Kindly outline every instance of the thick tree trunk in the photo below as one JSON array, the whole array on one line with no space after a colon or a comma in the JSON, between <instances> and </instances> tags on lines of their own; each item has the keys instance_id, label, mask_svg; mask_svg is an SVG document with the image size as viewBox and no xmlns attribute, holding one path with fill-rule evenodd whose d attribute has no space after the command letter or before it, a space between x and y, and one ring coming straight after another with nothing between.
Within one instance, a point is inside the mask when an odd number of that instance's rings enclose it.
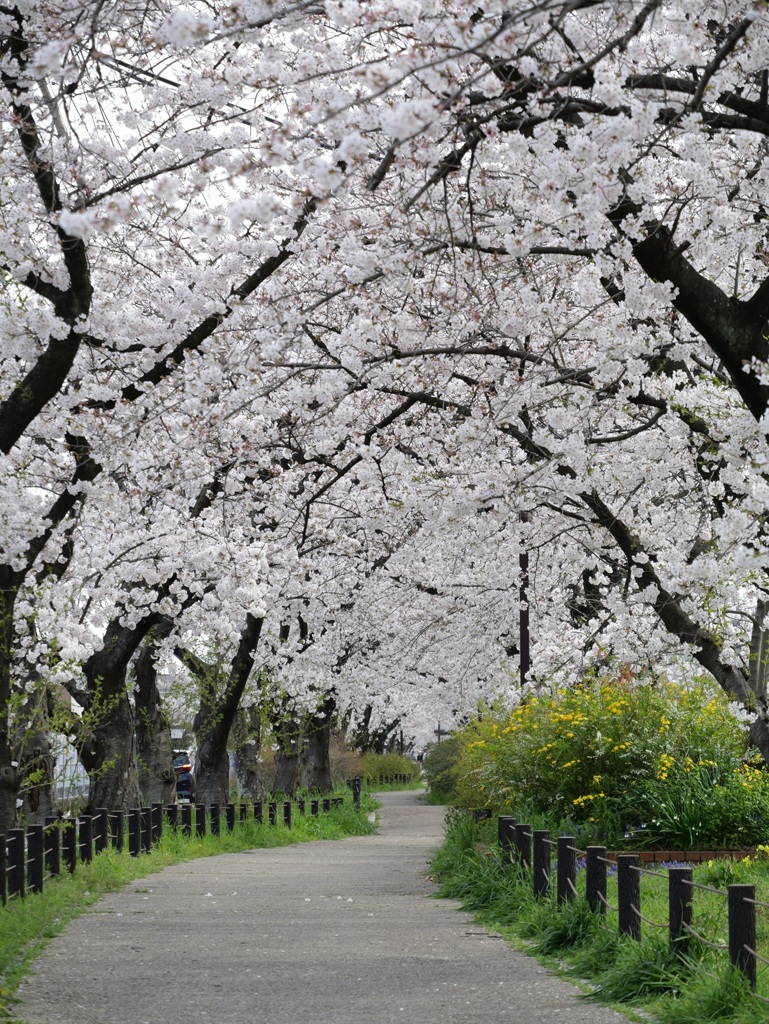
<instances>
[{"instance_id":1,"label":"thick tree trunk","mask_svg":"<svg viewBox=\"0 0 769 1024\"><path fill-rule=\"evenodd\" d=\"M11 745L9 713L10 709L12 670L12 656L14 637L14 609L16 596L18 589L18 577L6 566L1 566L0 571L0 834L6 834L8 830L16 826L17 815L16 808L18 781Z\"/></svg>"},{"instance_id":2,"label":"thick tree trunk","mask_svg":"<svg viewBox=\"0 0 769 1024\"><path fill-rule=\"evenodd\" d=\"M134 716L128 697L126 679L129 661L149 632L163 621L158 613L149 613L132 628L122 626L118 615L108 624L101 647L89 658L84 667L87 688L84 694L76 693L76 698L85 702L85 713L77 745L81 760L90 778L88 808L105 807L111 810L126 809L140 805L141 797L136 760Z\"/></svg>"},{"instance_id":3,"label":"thick tree trunk","mask_svg":"<svg viewBox=\"0 0 769 1024\"><path fill-rule=\"evenodd\" d=\"M201 707L193 726L197 741L197 748L195 765L196 801L200 803L213 803L226 804L229 798L229 759L227 751L227 744L239 704L253 666L263 620L256 618L249 613L242 631L238 648L231 665L227 682L222 693L217 696L209 685L201 703Z\"/></svg>"},{"instance_id":4,"label":"thick tree trunk","mask_svg":"<svg viewBox=\"0 0 769 1024\"><path fill-rule=\"evenodd\" d=\"M229 796L229 759L227 751L227 734L222 727L221 717L218 712L218 701L210 680L206 680L199 710L193 722L193 730L196 742L195 763L195 801L202 804L216 803L227 804Z\"/></svg>"},{"instance_id":5,"label":"thick tree trunk","mask_svg":"<svg viewBox=\"0 0 769 1024\"><path fill-rule=\"evenodd\" d=\"M98 721L79 745L79 752L82 763L89 775L90 783L87 809L90 814L97 808L105 807L111 810L124 810L142 805L136 766L134 740L134 719L133 712L123 685L120 692L106 701L102 707L93 709L93 713L98 715Z\"/></svg>"},{"instance_id":6,"label":"thick tree trunk","mask_svg":"<svg viewBox=\"0 0 769 1024\"><path fill-rule=\"evenodd\" d=\"M175 773L173 767L173 746L168 718L163 708L161 696L157 686L156 664L157 644L153 641L146 645L139 654L134 666L135 685L134 694L138 779L144 805L155 803L169 804L176 799Z\"/></svg>"},{"instance_id":7,"label":"thick tree trunk","mask_svg":"<svg viewBox=\"0 0 769 1024\"><path fill-rule=\"evenodd\" d=\"M268 794L268 789L264 781L260 756L261 746L261 709L259 704L252 704L245 708L239 708L233 732L235 755L235 768L240 797L249 800L263 800Z\"/></svg>"},{"instance_id":8,"label":"thick tree trunk","mask_svg":"<svg viewBox=\"0 0 769 1024\"><path fill-rule=\"evenodd\" d=\"M205 804L216 803L221 806L229 802L229 759L226 749L223 754L212 754L212 745L205 741L198 746L196 757L195 780L195 803Z\"/></svg>"},{"instance_id":9,"label":"thick tree trunk","mask_svg":"<svg viewBox=\"0 0 769 1024\"><path fill-rule=\"evenodd\" d=\"M302 761L302 786L311 792L327 793L333 789L329 750L331 729L336 703L333 696L328 695L318 712L307 720L304 731L305 744Z\"/></svg>"},{"instance_id":10,"label":"thick tree trunk","mask_svg":"<svg viewBox=\"0 0 769 1024\"><path fill-rule=\"evenodd\" d=\"M21 786L22 814L28 824L44 824L46 816L58 816L58 803L56 799L54 774L55 760L51 750L50 740L48 732L40 730L28 735L26 746L27 755L23 763L23 777Z\"/></svg>"},{"instance_id":11,"label":"thick tree trunk","mask_svg":"<svg viewBox=\"0 0 769 1024\"><path fill-rule=\"evenodd\" d=\"M283 793L290 797L294 796L298 787L300 764L298 744L294 739L293 746L285 749L278 748L275 753L275 777L274 792Z\"/></svg>"},{"instance_id":12,"label":"thick tree trunk","mask_svg":"<svg viewBox=\"0 0 769 1024\"><path fill-rule=\"evenodd\" d=\"M289 716L281 716L280 720L273 723L273 731L277 746L275 754L275 776L274 791L280 793L284 793L288 796L293 796L298 788L300 768L300 729L296 720Z\"/></svg>"},{"instance_id":13,"label":"thick tree trunk","mask_svg":"<svg viewBox=\"0 0 769 1024\"><path fill-rule=\"evenodd\" d=\"M353 736L353 745L361 751L380 754L384 754L392 734L397 728L400 723L400 717L385 723L373 730L370 727L372 712L372 706L367 704L362 718L355 728Z\"/></svg>"},{"instance_id":14,"label":"thick tree trunk","mask_svg":"<svg viewBox=\"0 0 769 1024\"><path fill-rule=\"evenodd\" d=\"M22 815L28 824L43 824L46 816L57 814L58 809L55 794L54 772L55 762L51 747L48 702L45 684L38 682L33 693L29 694L20 712L16 716L16 749L15 758L19 766L18 772Z\"/></svg>"}]
</instances>

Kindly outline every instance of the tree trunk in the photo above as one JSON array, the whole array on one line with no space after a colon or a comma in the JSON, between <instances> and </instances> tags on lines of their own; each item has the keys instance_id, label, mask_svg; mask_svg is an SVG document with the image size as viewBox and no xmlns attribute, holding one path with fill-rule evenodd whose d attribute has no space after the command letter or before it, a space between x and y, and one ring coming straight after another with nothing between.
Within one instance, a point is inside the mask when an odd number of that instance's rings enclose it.
<instances>
[{"instance_id":1,"label":"tree trunk","mask_svg":"<svg viewBox=\"0 0 769 1024\"><path fill-rule=\"evenodd\" d=\"M93 653L84 666L87 688L84 694L75 693L77 700L84 700L86 705L77 743L80 758L90 778L88 808L106 807L111 810L128 809L142 804L136 760L134 716L128 697L126 679L129 661L149 632L162 621L158 613L150 613L131 628L122 625L117 614L106 628L101 648Z\"/></svg>"},{"instance_id":2,"label":"tree trunk","mask_svg":"<svg viewBox=\"0 0 769 1024\"><path fill-rule=\"evenodd\" d=\"M195 765L195 803L205 804L216 803L222 805L229 802L229 759L225 745L224 751L219 750L215 740L209 737L198 742Z\"/></svg>"},{"instance_id":3,"label":"tree trunk","mask_svg":"<svg viewBox=\"0 0 769 1024\"><path fill-rule=\"evenodd\" d=\"M142 805L136 767L134 743L134 715L125 690L125 677L119 681L115 680L110 689L117 689L116 683L122 683L119 694L112 696L99 708L95 708L88 714L98 714L98 721L78 743L80 758L89 776L90 781L87 811L92 814L96 808L105 807L111 810L125 810Z\"/></svg>"},{"instance_id":4,"label":"tree trunk","mask_svg":"<svg viewBox=\"0 0 769 1024\"><path fill-rule=\"evenodd\" d=\"M135 687L134 692L138 779L144 805L159 803L166 805L176 800L175 774L173 767L173 746L168 718L163 708L162 701L157 685L156 657L158 644L153 640L142 649L134 665Z\"/></svg>"},{"instance_id":5,"label":"tree trunk","mask_svg":"<svg viewBox=\"0 0 769 1024\"><path fill-rule=\"evenodd\" d=\"M373 731L370 726L372 714L372 706L367 704L360 721L356 724L353 735L353 745L364 753L369 752L379 754L384 754L392 734L400 724L400 716L393 720L382 724Z\"/></svg>"},{"instance_id":6,"label":"tree trunk","mask_svg":"<svg viewBox=\"0 0 769 1024\"><path fill-rule=\"evenodd\" d=\"M253 666L263 620L255 617L249 613L241 633L238 649L232 661L227 682L222 693L217 696L212 685L206 687L199 712L193 726L197 741L197 748L195 765L196 801L200 803L212 803L227 804L229 797L229 759L227 751L227 744L239 704Z\"/></svg>"},{"instance_id":7,"label":"tree trunk","mask_svg":"<svg viewBox=\"0 0 769 1024\"><path fill-rule=\"evenodd\" d=\"M288 796L293 796L298 788L300 765L300 728L295 718L286 715L273 722L273 730L277 746L275 754L275 775L274 792L284 793Z\"/></svg>"},{"instance_id":8,"label":"tree trunk","mask_svg":"<svg viewBox=\"0 0 769 1024\"><path fill-rule=\"evenodd\" d=\"M44 683L38 681L36 685L31 684L32 692L28 696L16 718L16 741L15 760L19 763L18 775L23 816L28 824L43 824L46 816L57 814L54 778L55 759L51 751L48 695Z\"/></svg>"},{"instance_id":9,"label":"tree trunk","mask_svg":"<svg viewBox=\"0 0 769 1024\"><path fill-rule=\"evenodd\" d=\"M302 786L311 792L327 793L333 789L329 750L331 727L336 704L333 696L328 695L318 711L307 720L304 732L305 745L302 769Z\"/></svg>"},{"instance_id":10,"label":"tree trunk","mask_svg":"<svg viewBox=\"0 0 769 1024\"><path fill-rule=\"evenodd\" d=\"M6 566L1 566L0 571L0 833L5 834L16 825L17 816L16 807L18 784L17 774L11 749L9 716L10 706L12 671L12 652L14 648L14 610L16 595L18 591L18 577Z\"/></svg>"},{"instance_id":11,"label":"tree trunk","mask_svg":"<svg viewBox=\"0 0 769 1024\"><path fill-rule=\"evenodd\" d=\"M265 799L269 793L263 778L260 756L261 746L261 705L257 703L238 710L233 730L235 754L235 768L240 798L257 801Z\"/></svg>"}]
</instances>

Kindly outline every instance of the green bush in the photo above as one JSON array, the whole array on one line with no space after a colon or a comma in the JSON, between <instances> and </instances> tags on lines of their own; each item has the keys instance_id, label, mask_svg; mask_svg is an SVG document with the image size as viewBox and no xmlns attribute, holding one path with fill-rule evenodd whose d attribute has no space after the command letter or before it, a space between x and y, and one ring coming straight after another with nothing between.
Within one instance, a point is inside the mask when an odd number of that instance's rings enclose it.
<instances>
[{"instance_id":1,"label":"green bush","mask_svg":"<svg viewBox=\"0 0 769 1024\"><path fill-rule=\"evenodd\" d=\"M410 781L418 781L421 776L420 766L408 757L394 753L386 754L365 753L362 758L362 770L364 780L370 785L378 785L380 777L386 778L398 775L408 775Z\"/></svg>"},{"instance_id":2,"label":"green bush","mask_svg":"<svg viewBox=\"0 0 769 1024\"><path fill-rule=\"evenodd\" d=\"M746 761L744 733L720 692L700 681L685 687L671 684L640 684L625 676L586 682L574 688L531 698L511 712L489 709L454 738L459 759L445 770L460 806L486 806L566 829L582 843L665 848L751 846L769 839L769 774Z\"/></svg>"},{"instance_id":3,"label":"green bush","mask_svg":"<svg viewBox=\"0 0 769 1024\"><path fill-rule=\"evenodd\" d=\"M451 736L438 743L433 744L428 750L423 761L423 767L427 782L429 794L435 802L448 802L453 800L455 796L456 777L455 772L462 748L460 736Z\"/></svg>"}]
</instances>

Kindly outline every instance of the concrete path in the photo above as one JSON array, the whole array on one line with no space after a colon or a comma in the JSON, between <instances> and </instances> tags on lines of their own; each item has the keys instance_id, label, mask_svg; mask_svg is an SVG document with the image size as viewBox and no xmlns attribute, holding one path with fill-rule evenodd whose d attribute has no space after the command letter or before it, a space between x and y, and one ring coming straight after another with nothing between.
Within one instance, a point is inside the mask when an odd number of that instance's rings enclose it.
<instances>
[{"instance_id":1,"label":"concrete path","mask_svg":"<svg viewBox=\"0 0 769 1024\"><path fill-rule=\"evenodd\" d=\"M627 1024L626 1018L580 1000L576 990L474 923L454 902L429 898L435 887L427 877L427 861L442 835L443 809L426 806L418 793L382 794L379 835L221 856L174 866L102 899L51 942L20 989L16 1014L28 1024L415 1024L494 1024L507 1020L533 1024Z\"/></svg>"}]
</instances>

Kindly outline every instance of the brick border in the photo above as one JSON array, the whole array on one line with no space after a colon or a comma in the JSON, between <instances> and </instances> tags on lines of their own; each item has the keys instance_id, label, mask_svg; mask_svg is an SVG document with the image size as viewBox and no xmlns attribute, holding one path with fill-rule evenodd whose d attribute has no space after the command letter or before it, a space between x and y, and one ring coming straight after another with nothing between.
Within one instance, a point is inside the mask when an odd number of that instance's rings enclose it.
<instances>
[{"instance_id":1,"label":"brick border","mask_svg":"<svg viewBox=\"0 0 769 1024\"><path fill-rule=\"evenodd\" d=\"M668 850L643 850L639 851L619 850L607 852L607 858L614 860L620 853L635 853L644 864L655 864L672 862L697 864L713 860L732 858L736 860L741 860L747 857L756 857L757 850L753 849L686 850L676 849Z\"/></svg>"}]
</instances>

